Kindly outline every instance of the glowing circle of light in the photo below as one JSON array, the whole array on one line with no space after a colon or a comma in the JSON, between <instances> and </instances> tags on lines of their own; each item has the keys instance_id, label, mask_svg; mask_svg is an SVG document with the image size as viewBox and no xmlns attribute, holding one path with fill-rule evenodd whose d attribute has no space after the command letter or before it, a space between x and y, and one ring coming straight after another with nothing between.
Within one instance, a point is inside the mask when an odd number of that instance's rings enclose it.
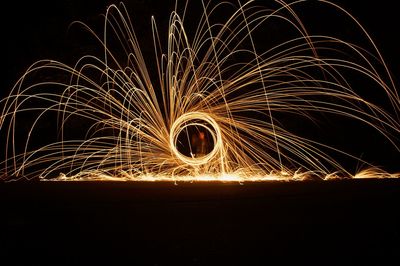
<instances>
[{"instance_id":1,"label":"glowing circle of light","mask_svg":"<svg viewBox=\"0 0 400 266\"><path fill-rule=\"evenodd\" d=\"M179 117L172 125L170 131L170 147L172 152L179 160L188 165L195 166L203 165L208 163L214 159L223 152L223 144L221 131L219 126L217 122L209 115L205 113L201 112L188 112ZM177 147L178 137L182 131L190 126L203 127L211 136L214 144L214 146L210 152L199 157L190 157L183 154Z\"/></svg>"}]
</instances>

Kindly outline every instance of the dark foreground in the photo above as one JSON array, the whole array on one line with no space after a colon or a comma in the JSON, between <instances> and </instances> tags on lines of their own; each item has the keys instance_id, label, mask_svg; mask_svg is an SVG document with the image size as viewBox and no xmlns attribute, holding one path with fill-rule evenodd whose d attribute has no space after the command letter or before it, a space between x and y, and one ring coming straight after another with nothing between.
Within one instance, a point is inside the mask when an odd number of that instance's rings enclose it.
<instances>
[{"instance_id":1,"label":"dark foreground","mask_svg":"<svg viewBox=\"0 0 400 266\"><path fill-rule=\"evenodd\" d=\"M1 265L201 265L281 265L289 263L293 265L400 265L400 180L348 180L346 181L312 182L223 184L209 183L191 184L111 182L78 182L74 183L52 182L26 182L0 183L0 224L1 228L0 243Z\"/></svg>"}]
</instances>

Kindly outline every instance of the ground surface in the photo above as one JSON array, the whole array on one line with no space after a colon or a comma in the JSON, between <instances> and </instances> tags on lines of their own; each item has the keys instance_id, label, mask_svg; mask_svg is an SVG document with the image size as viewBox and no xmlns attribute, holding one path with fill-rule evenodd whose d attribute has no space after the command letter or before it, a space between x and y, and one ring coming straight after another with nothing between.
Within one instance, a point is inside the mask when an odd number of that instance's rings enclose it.
<instances>
[{"instance_id":1,"label":"ground surface","mask_svg":"<svg viewBox=\"0 0 400 266\"><path fill-rule=\"evenodd\" d=\"M349 180L339 181L312 182L223 184L208 183L194 184L111 182L24 182L0 183L0 224L2 231L0 238L0 256L5 265L205 265L281 265L289 263L299 265L400 265L400 217L398 204L400 197L400 180Z\"/></svg>"}]
</instances>

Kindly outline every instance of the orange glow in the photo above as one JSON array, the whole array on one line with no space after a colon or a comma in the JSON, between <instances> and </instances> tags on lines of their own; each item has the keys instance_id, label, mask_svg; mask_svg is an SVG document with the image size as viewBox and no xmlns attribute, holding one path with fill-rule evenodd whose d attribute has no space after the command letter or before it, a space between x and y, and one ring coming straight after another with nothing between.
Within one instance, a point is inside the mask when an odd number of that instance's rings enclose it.
<instances>
[{"instance_id":1,"label":"orange glow","mask_svg":"<svg viewBox=\"0 0 400 266\"><path fill-rule=\"evenodd\" d=\"M343 179L372 179L395 178L400 178L400 174L391 174L376 168L371 168L359 172L354 175L341 174L337 173L333 173L325 175L316 173L312 171L308 172L296 172L292 174L284 172L280 172L261 175L248 174L244 172L239 172L227 174L215 175L200 174L195 176L176 176L154 175L150 174L138 176L132 176L128 175L120 176L111 176L100 173L81 173L75 176L60 175L57 179L51 179L51 181L119 181L123 182L127 181L148 182L228 182L236 182L240 183L251 182L266 182L273 181L294 182L299 181L314 180L316 179L325 181Z\"/></svg>"},{"instance_id":2,"label":"orange glow","mask_svg":"<svg viewBox=\"0 0 400 266\"><path fill-rule=\"evenodd\" d=\"M85 55L73 67L53 60L44 60L34 63L15 85L10 96L1 100L0 130L8 137L4 147L7 159L3 163L5 174L14 179L84 180L232 182L317 179L326 180L348 178L398 178L400 174L390 174L357 156L323 142L307 138L291 130L279 117L289 114L317 124L319 115L333 115L356 121L372 129L400 152L400 121L400 99L390 73L376 45L365 30L353 16L335 4L328 1L275 1L275 9L256 6L253 1L237 2L235 9L224 18L217 16L216 10L233 10L228 3L199 0L203 5L202 15L195 32L188 32L184 24L191 18L186 9L180 13L176 10L171 13L166 40L160 40L155 18L151 18L155 58L157 80L152 80L146 62L154 56L142 54L138 40L124 5L109 5L104 18L104 35L98 34L84 24L94 36L104 51L104 56ZM365 48L333 36L310 34L296 13L307 3L319 5L345 15L368 41ZM269 47L258 47L254 36L257 31L267 31L271 18L289 27L295 32L280 43ZM385 107L362 97L347 78L348 71L365 78L390 105ZM31 144L42 137L37 131L48 113L56 113L60 139L38 148ZM37 115L24 139L22 152L15 147L20 113L33 113ZM68 127L73 119L90 121L83 138L68 138ZM32 81L34 73L50 70L69 76L68 82L54 80ZM355 173L343 166L338 157L348 158L367 169ZM121 46L112 46L110 40L120 40ZM126 60L118 60L120 53L125 53Z\"/></svg>"}]
</instances>

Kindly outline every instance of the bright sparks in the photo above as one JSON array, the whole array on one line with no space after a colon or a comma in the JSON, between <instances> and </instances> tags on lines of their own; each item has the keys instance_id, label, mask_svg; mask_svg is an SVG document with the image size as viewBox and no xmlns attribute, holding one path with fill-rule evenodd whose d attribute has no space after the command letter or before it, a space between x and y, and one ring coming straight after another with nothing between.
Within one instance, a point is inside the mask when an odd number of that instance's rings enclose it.
<instances>
[{"instance_id":1,"label":"bright sparks","mask_svg":"<svg viewBox=\"0 0 400 266\"><path fill-rule=\"evenodd\" d=\"M217 181L228 182L357 178L398 178L399 174L390 174L359 158L326 143L302 136L285 126L285 115L318 123L316 116L321 114L339 116L362 123L378 132L399 151L399 123L400 103L399 96L386 65L373 41L355 18L340 7L327 1L274 1L269 8L260 7L254 1L216 4L199 0L202 10L194 32L186 31L185 23L191 19L189 2L177 1L175 11L171 13L166 40L162 40L155 18L151 19L155 61L151 62L154 55L142 54L139 40L124 5L107 7L104 32L98 34L82 23L103 48L103 56L85 55L73 66L51 60L44 60L34 63L15 85L9 97L1 100L0 132L6 140L3 172L4 179L39 178L46 180L121 180L146 181ZM297 9L312 4L345 15L368 41L368 50L345 40L335 37L309 33L298 16ZM349 75L366 80L389 104L387 108L362 96L359 89L354 88ZM284 24L290 34L280 43L264 47L256 40L268 31L270 25ZM43 136L42 127L50 118L58 127L57 140L37 146ZM349 158L367 169L352 173L337 160L338 156ZM36 73L57 74L68 78L37 81ZM20 127L29 120L30 126L21 138Z\"/></svg>"}]
</instances>

